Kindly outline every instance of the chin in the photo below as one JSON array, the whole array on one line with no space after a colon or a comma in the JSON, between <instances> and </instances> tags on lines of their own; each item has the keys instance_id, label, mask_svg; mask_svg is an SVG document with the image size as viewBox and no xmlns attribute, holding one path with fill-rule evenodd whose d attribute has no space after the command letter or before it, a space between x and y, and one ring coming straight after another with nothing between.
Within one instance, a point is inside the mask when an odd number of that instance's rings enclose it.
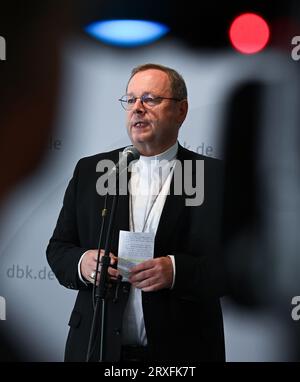
<instances>
[{"instance_id":1,"label":"chin","mask_svg":"<svg viewBox=\"0 0 300 382\"><path fill-rule=\"evenodd\" d=\"M136 133L133 133L131 136L131 141L137 144L145 144L149 143L149 144L153 141L153 137L148 134L142 132L138 133L140 132Z\"/></svg>"}]
</instances>

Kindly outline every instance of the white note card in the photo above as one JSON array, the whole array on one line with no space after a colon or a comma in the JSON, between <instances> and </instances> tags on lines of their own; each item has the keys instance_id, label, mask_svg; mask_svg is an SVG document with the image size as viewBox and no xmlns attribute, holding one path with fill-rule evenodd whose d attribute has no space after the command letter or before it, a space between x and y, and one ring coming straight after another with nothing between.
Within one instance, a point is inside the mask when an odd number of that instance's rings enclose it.
<instances>
[{"instance_id":1,"label":"white note card","mask_svg":"<svg viewBox=\"0 0 300 382\"><path fill-rule=\"evenodd\" d=\"M132 267L145 261L153 258L154 252L154 243L155 237L154 233L135 232L123 231L121 229L119 237L118 264L118 269L123 277L122 281L128 281L129 274Z\"/></svg>"}]
</instances>

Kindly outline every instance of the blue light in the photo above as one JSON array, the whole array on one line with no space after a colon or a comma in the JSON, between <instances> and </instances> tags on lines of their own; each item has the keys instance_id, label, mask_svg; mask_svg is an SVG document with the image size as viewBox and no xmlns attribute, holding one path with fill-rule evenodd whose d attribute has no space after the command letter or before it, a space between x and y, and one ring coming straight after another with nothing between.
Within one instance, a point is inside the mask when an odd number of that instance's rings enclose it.
<instances>
[{"instance_id":1,"label":"blue light","mask_svg":"<svg viewBox=\"0 0 300 382\"><path fill-rule=\"evenodd\" d=\"M165 25L157 22L137 20L108 20L106 21L100 21L92 23L85 28L85 31L93 37L107 44L125 47L134 47L149 44L159 39L167 33L169 32L169 28Z\"/></svg>"}]
</instances>

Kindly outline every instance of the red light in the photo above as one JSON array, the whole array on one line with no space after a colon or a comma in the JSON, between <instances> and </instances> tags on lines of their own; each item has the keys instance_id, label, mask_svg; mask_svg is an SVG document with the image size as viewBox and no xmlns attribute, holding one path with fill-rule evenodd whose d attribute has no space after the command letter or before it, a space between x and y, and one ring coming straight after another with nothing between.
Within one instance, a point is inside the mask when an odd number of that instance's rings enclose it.
<instances>
[{"instance_id":1,"label":"red light","mask_svg":"<svg viewBox=\"0 0 300 382\"><path fill-rule=\"evenodd\" d=\"M253 13L245 13L235 18L230 27L229 34L230 40L234 48L240 52L246 54L251 54L256 53L262 50L266 45L268 41L270 36L270 32L269 27L266 21L261 17Z\"/></svg>"}]
</instances>

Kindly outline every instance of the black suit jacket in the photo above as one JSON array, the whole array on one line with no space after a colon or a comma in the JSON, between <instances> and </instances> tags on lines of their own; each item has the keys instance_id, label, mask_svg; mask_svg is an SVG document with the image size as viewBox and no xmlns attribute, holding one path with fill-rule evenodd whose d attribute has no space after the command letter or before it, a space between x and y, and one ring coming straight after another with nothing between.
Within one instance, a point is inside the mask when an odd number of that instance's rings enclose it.
<instances>
[{"instance_id":1,"label":"black suit jacket","mask_svg":"<svg viewBox=\"0 0 300 382\"><path fill-rule=\"evenodd\" d=\"M176 272L175 287L171 290L166 289L154 292L142 292L142 300L145 325L150 353L153 360L166 361L225 361L222 313L219 298L225 291L224 280L222 275L223 263L220 248L220 233L222 186L222 166L219 160L202 156L179 146L177 158L182 164L186 161L204 160L204 202L199 206L185 206L187 194L174 195L173 188L174 178L171 184L171 192L166 199L155 238L155 257L175 255ZM110 152L84 158L79 161L66 191L63 204L56 227L47 249L48 261L60 283L68 288L80 290L69 322L70 329L66 347L65 360L70 361L85 361L93 312L91 293L93 286L84 284L79 280L77 268L80 257L87 249L97 249L101 222L101 212L105 198L96 193L96 182L101 174L96 173L96 166L99 160L108 159L118 162L120 149ZM109 291L105 339L106 347L105 360L115 361L119 359L121 340L122 315L129 289L121 287L121 297L117 303L113 303L111 297L115 292L114 286ZM129 196L120 196L118 204L116 223L112 239L111 252L118 254L118 238L120 230L129 230ZM191 177L195 179L195 166ZM109 196L108 205L112 202Z\"/></svg>"}]
</instances>

